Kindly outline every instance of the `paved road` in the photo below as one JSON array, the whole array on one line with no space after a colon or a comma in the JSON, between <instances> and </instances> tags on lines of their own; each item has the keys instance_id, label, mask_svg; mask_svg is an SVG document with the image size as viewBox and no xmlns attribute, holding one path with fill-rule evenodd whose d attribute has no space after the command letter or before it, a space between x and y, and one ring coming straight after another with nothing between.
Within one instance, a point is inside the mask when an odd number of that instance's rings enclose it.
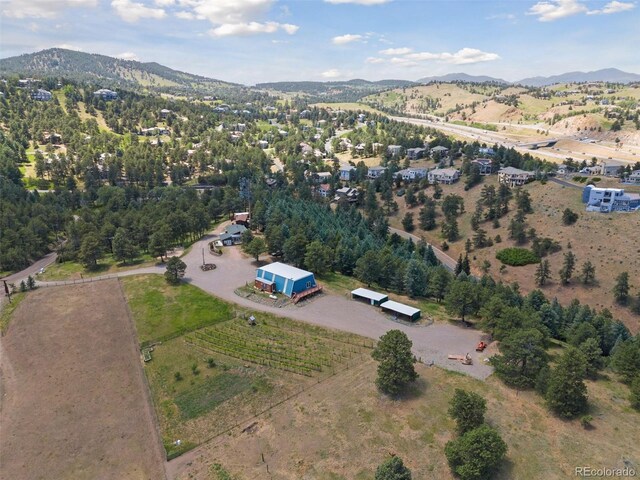
<instances>
[{"instance_id":1,"label":"paved road","mask_svg":"<svg viewBox=\"0 0 640 480\"><path fill-rule=\"evenodd\" d=\"M433 363L448 369L466 373L481 380L492 374L492 368L484 362L485 354L475 352L475 346L481 339L482 333L472 329L444 323L435 323L429 326L411 326L393 322L375 308L360 302L352 301L347 295L343 296L327 293L312 300L303 306L290 305L281 309L256 303L236 295L234 290L245 284L252 284L255 277L256 263L242 255L238 247L226 247L222 256L215 256L209 253L207 244L217 236L211 233L192 246L192 250L181 259L187 264L186 281L220 298L254 310L268 312L278 315L322 326L341 330L376 339L389 330L396 329L404 331L412 341L414 354L419 357L426 363ZM164 272L164 267L150 267L118 273L117 277L148 273L157 274ZM465 354L469 352L475 364L468 366L464 366L458 362L446 359L448 354ZM217 269L204 273L199 267L202 263L202 249L204 249L206 261L216 264ZM79 280L62 282L38 282L39 286L74 284ZM107 278L113 278L113 274L100 277L94 277L83 281L97 281ZM216 231L221 232L229 222L224 222Z\"/></svg>"},{"instance_id":2,"label":"paved road","mask_svg":"<svg viewBox=\"0 0 640 480\"><path fill-rule=\"evenodd\" d=\"M27 278L29 275L33 276L42 268L44 268L53 263L57 258L57 254L53 252L46 255L42 258L23 270L3 278L0 280L4 280L8 282L15 283Z\"/></svg>"},{"instance_id":3,"label":"paved road","mask_svg":"<svg viewBox=\"0 0 640 480\"><path fill-rule=\"evenodd\" d=\"M449 271L453 272L458 262L448 255L443 251L434 245L430 244L432 247L437 258ZM390 233L395 233L404 238L413 240L416 244L422 239L415 235L402 230L391 227L389 229Z\"/></svg>"},{"instance_id":4,"label":"paved road","mask_svg":"<svg viewBox=\"0 0 640 480\"><path fill-rule=\"evenodd\" d=\"M560 179L556 177L548 177L548 180L561 185L564 186L578 189L582 189L585 187L575 184L571 183L567 181Z\"/></svg>"}]
</instances>

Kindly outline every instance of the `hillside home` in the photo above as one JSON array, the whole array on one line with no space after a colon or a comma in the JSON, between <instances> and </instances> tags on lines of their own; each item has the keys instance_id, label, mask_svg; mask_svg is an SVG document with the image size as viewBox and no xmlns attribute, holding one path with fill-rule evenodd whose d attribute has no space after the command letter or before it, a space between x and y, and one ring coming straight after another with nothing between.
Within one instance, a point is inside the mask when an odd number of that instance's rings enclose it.
<instances>
[{"instance_id":1,"label":"hillside home","mask_svg":"<svg viewBox=\"0 0 640 480\"><path fill-rule=\"evenodd\" d=\"M162 119L166 119L172 112L171 110L167 109L161 109L160 112L160 116Z\"/></svg>"},{"instance_id":2,"label":"hillside home","mask_svg":"<svg viewBox=\"0 0 640 480\"><path fill-rule=\"evenodd\" d=\"M257 143L259 148L263 149L267 149L269 146L269 142L265 140L259 140Z\"/></svg>"},{"instance_id":3,"label":"hillside home","mask_svg":"<svg viewBox=\"0 0 640 480\"><path fill-rule=\"evenodd\" d=\"M493 163L491 159L485 158L479 158L472 160L471 164L478 166L480 175L491 175Z\"/></svg>"},{"instance_id":4,"label":"hillside home","mask_svg":"<svg viewBox=\"0 0 640 480\"><path fill-rule=\"evenodd\" d=\"M583 190L582 201L587 204L586 210L600 212L609 213L615 211L627 212L640 210L640 194L629 193L625 194L624 189L614 188L603 188L595 187L591 185L587 185Z\"/></svg>"},{"instance_id":5,"label":"hillside home","mask_svg":"<svg viewBox=\"0 0 640 480\"><path fill-rule=\"evenodd\" d=\"M373 167L369 167L368 170L367 177L373 179L380 177L387 169L386 167L379 166L375 166Z\"/></svg>"},{"instance_id":6,"label":"hillside home","mask_svg":"<svg viewBox=\"0 0 640 480\"><path fill-rule=\"evenodd\" d=\"M428 179L430 183L448 184L452 184L458 181L460 177L460 171L456 169L452 168L437 168L428 172Z\"/></svg>"},{"instance_id":7,"label":"hillside home","mask_svg":"<svg viewBox=\"0 0 640 480\"><path fill-rule=\"evenodd\" d=\"M46 90L42 89L38 89L31 93L31 97L33 100L40 101L50 101L52 98L52 93Z\"/></svg>"},{"instance_id":8,"label":"hillside home","mask_svg":"<svg viewBox=\"0 0 640 480\"><path fill-rule=\"evenodd\" d=\"M354 166L350 165L341 165L339 171L339 176L340 180L346 181L350 181L354 178L355 178L356 173L356 169Z\"/></svg>"},{"instance_id":9,"label":"hillside home","mask_svg":"<svg viewBox=\"0 0 640 480\"><path fill-rule=\"evenodd\" d=\"M449 149L443 146L437 146L430 149L430 154L435 158L439 158L444 156L448 154L449 153Z\"/></svg>"},{"instance_id":10,"label":"hillside home","mask_svg":"<svg viewBox=\"0 0 640 480\"><path fill-rule=\"evenodd\" d=\"M390 145L387 147L387 151L390 155L395 156L399 156L402 154L403 148L401 145Z\"/></svg>"},{"instance_id":11,"label":"hillside home","mask_svg":"<svg viewBox=\"0 0 640 480\"><path fill-rule=\"evenodd\" d=\"M373 153L376 154L380 153L383 149L384 145L382 143L374 142L372 145Z\"/></svg>"},{"instance_id":12,"label":"hillside home","mask_svg":"<svg viewBox=\"0 0 640 480\"><path fill-rule=\"evenodd\" d=\"M330 172L316 172L311 175L312 179L315 183L326 183L332 178L333 174Z\"/></svg>"},{"instance_id":13,"label":"hillside home","mask_svg":"<svg viewBox=\"0 0 640 480\"><path fill-rule=\"evenodd\" d=\"M620 170L623 165L615 163L607 162L602 162L598 165L599 167L599 171L598 173L604 176L617 176L620 174Z\"/></svg>"},{"instance_id":14,"label":"hillside home","mask_svg":"<svg viewBox=\"0 0 640 480\"><path fill-rule=\"evenodd\" d=\"M395 173L396 177L399 176L405 181L414 181L422 179L427 176L427 169L423 168L410 168L404 169Z\"/></svg>"},{"instance_id":15,"label":"hillside home","mask_svg":"<svg viewBox=\"0 0 640 480\"><path fill-rule=\"evenodd\" d=\"M500 183L508 185L512 187L517 186L521 186L527 183L535 178L535 172L521 170L513 167L506 167L498 170L498 178Z\"/></svg>"},{"instance_id":16,"label":"hillside home","mask_svg":"<svg viewBox=\"0 0 640 480\"><path fill-rule=\"evenodd\" d=\"M636 184L640 185L640 170L634 170L627 178L627 182L629 183Z\"/></svg>"},{"instance_id":17,"label":"hillside home","mask_svg":"<svg viewBox=\"0 0 640 480\"><path fill-rule=\"evenodd\" d=\"M330 185L326 183L324 183L320 185L316 191L319 196L323 198L328 198L330 194L330 189L331 191Z\"/></svg>"},{"instance_id":18,"label":"hillside home","mask_svg":"<svg viewBox=\"0 0 640 480\"><path fill-rule=\"evenodd\" d=\"M482 147L478 149L479 154L490 156L496 155L495 154L495 150L494 152L493 148L486 147Z\"/></svg>"},{"instance_id":19,"label":"hillside home","mask_svg":"<svg viewBox=\"0 0 640 480\"><path fill-rule=\"evenodd\" d=\"M417 160L423 158L426 153L426 148L417 147L415 148L411 148L407 149L407 158L410 160Z\"/></svg>"},{"instance_id":20,"label":"hillside home","mask_svg":"<svg viewBox=\"0 0 640 480\"><path fill-rule=\"evenodd\" d=\"M19 79L18 82L18 87L21 88L25 88L29 89L33 87L37 81L35 79L31 78L27 78L25 79Z\"/></svg>"},{"instance_id":21,"label":"hillside home","mask_svg":"<svg viewBox=\"0 0 640 480\"><path fill-rule=\"evenodd\" d=\"M353 188L344 187L336 190L336 195L334 201L346 200L349 202L356 202L358 198L358 190Z\"/></svg>"},{"instance_id":22,"label":"hillside home","mask_svg":"<svg viewBox=\"0 0 640 480\"><path fill-rule=\"evenodd\" d=\"M117 92L107 89L100 89L94 92L93 93L94 97L99 97L106 101L118 99L118 95Z\"/></svg>"}]
</instances>

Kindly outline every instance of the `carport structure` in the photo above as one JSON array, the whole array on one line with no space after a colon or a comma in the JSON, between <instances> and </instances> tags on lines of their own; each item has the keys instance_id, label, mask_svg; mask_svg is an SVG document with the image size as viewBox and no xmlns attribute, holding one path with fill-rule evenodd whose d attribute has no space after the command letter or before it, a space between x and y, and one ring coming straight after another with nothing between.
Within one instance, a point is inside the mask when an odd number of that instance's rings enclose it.
<instances>
[{"instance_id":1,"label":"carport structure","mask_svg":"<svg viewBox=\"0 0 640 480\"><path fill-rule=\"evenodd\" d=\"M388 295L383 294L363 288L359 288L351 291L352 299L361 299L365 300L370 304L374 306L380 306L381 303L388 301Z\"/></svg>"},{"instance_id":2,"label":"carport structure","mask_svg":"<svg viewBox=\"0 0 640 480\"><path fill-rule=\"evenodd\" d=\"M387 312L391 312L395 315L398 315L407 319L411 321L415 321L419 319L421 315L421 311L419 309L393 301L386 301L380 305L381 309Z\"/></svg>"}]
</instances>

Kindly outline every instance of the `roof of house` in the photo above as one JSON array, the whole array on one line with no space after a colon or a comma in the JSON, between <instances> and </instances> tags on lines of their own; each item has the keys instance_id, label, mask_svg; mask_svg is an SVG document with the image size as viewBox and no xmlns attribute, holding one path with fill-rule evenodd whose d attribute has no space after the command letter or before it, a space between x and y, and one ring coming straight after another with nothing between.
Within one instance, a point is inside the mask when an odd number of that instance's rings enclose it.
<instances>
[{"instance_id":1,"label":"roof of house","mask_svg":"<svg viewBox=\"0 0 640 480\"><path fill-rule=\"evenodd\" d=\"M459 170L452 168L437 168L430 171L431 174L440 175L445 175L450 176L454 175L459 172Z\"/></svg>"},{"instance_id":2,"label":"roof of house","mask_svg":"<svg viewBox=\"0 0 640 480\"><path fill-rule=\"evenodd\" d=\"M371 171L384 171L388 168L387 167L379 166L375 166L373 167L369 167L368 170Z\"/></svg>"},{"instance_id":3,"label":"roof of house","mask_svg":"<svg viewBox=\"0 0 640 480\"><path fill-rule=\"evenodd\" d=\"M510 167L505 167L499 170L499 173L510 175L520 175L524 174L533 175L533 172L529 171L526 171L522 170L509 166Z\"/></svg>"},{"instance_id":4,"label":"roof of house","mask_svg":"<svg viewBox=\"0 0 640 480\"><path fill-rule=\"evenodd\" d=\"M401 303L389 300L380 305L382 308L394 311L405 315L412 316L416 314L416 313L420 313L420 309L415 308Z\"/></svg>"},{"instance_id":5,"label":"roof of house","mask_svg":"<svg viewBox=\"0 0 640 480\"><path fill-rule=\"evenodd\" d=\"M243 225L233 224L231 225L230 225L225 229L225 233L232 235L242 233L248 229Z\"/></svg>"},{"instance_id":6,"label":"roof of house","mask_svg":"<svg viewBox=\"0 0 640 480\"><path fill-rule=\"evenodd\" d=\"M350 165L341 165L340 167L340 171L352 171L357 169L354 166Z\"/></svg>"},{"instance_id":7,"label":"roof of house","mask_svg":"<svg viewBox=\"0 0 640 480\"><path fill-rule=\"evenodd\" d=\"M493 163L491 159L483 158L479 158L472 160L472 163L479 163L485 165Z\"/></svg>"},{"instance_id":8,"label":"roof of house","mask_svg":"<svg viewBox=\"0 0 640 480\"><path fill-rule=\"evenodd\" d=\"M228 240L232 238L232 235L229 233L223 233L219 235L219 240L222 241Z\"/></svg>"},{"instance_id":9,"label":"roof of house","mask_svg":"<svg viewBox=\"0 0 640 480\"><path fill-rule=\"evenodd\" d=\"M446 147L442 146L438 146L431 148L431 151L437 151L435 152L442 151L446 151L450 150Z\"/></svg>"},{"instance_id":10,"label":"roof of house","mask_svg":"<svg viewBox=\"0 0 640 480\"><path fill-rule=\"evenodd\" d=\"M258 270L260 270L274 274L294 281L302 279L308 277L309 275L313 275L313 273L279 262L275 262L259 268Z\"/></svg>"},{"instance_id":11,"label":"roof of house","mask_svg":"<svg viewBox=\"0 0 640 480\"><path fill-rule=\"evenodd\" d=\"M383 294L363 288L359 288L352 291L352 295L354 295L372 300L377 301L383 300L388 298L388 295Z\"/></svg>"}]
</instances>

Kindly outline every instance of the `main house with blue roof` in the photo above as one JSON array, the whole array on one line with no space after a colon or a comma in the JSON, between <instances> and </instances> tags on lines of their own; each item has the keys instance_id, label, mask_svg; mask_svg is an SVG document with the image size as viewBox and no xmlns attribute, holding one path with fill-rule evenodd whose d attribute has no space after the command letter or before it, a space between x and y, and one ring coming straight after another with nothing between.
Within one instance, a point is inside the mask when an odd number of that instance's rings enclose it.
<instances>
[{"instance_id":1,"label":"main house with blue roof","mask_svg":"<svg viewBox=\"0 0 640 480\"><path fill-rule=\"evenodd\" d=\"M276 262L264 266L257 269L255 281L255 287L270 293L282 293L290 298L318 287L313 273L280 262Z\"/></svg>"}]
</instances>

